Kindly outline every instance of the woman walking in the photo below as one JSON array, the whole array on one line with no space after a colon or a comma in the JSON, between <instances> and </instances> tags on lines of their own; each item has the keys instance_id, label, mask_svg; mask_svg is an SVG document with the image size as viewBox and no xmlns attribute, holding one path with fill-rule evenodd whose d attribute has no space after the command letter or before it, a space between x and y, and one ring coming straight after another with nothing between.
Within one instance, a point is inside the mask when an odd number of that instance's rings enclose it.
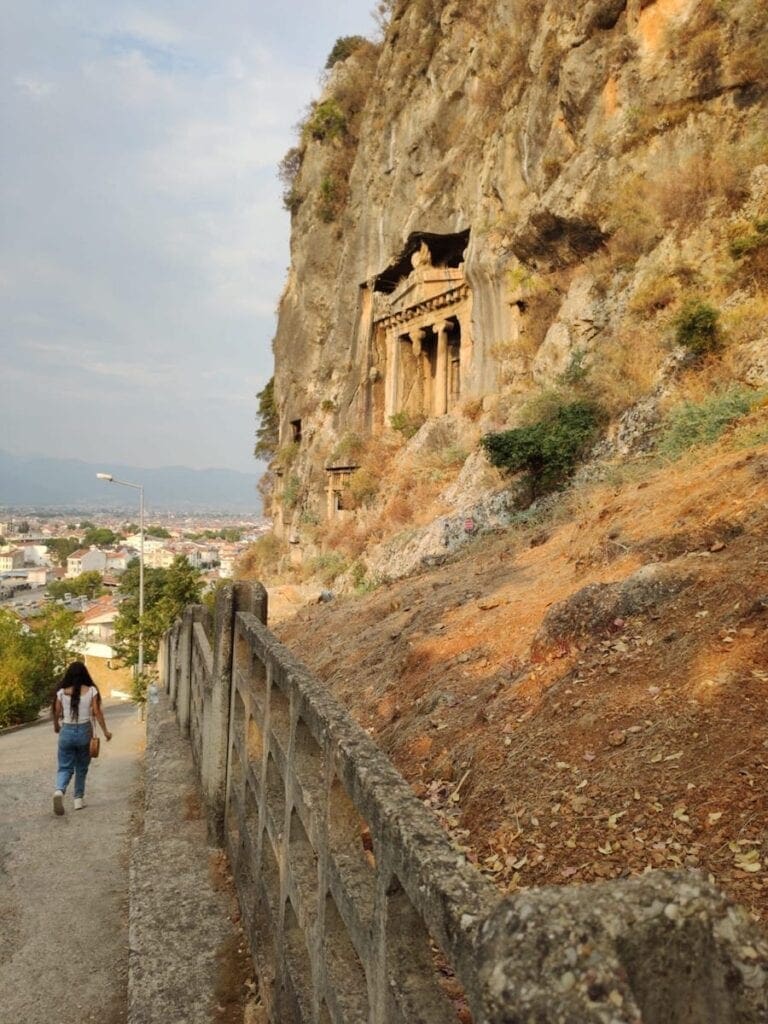
<instances>
[{"instance_id":1,"label":"woman walking","mask_svg":"<svg viewBox=\"0 0 768 1024\"><path fill-rule=\"evenodd\" d=\"M74 810L81 809L84 805L85 782L90 762L90 742L94 732L92 721L97 720L108 742L112 735L107 728L101 705L101 696L85 665L80 662L73 662L66 670L55 696L53 707L53 717L54 731L59 735L58 748L58 769L56 777L56 787L53 798L53 808L56 815L64 815L64 794L73 774L75 778L74 795Z\"/></svg>"}]
</instances>

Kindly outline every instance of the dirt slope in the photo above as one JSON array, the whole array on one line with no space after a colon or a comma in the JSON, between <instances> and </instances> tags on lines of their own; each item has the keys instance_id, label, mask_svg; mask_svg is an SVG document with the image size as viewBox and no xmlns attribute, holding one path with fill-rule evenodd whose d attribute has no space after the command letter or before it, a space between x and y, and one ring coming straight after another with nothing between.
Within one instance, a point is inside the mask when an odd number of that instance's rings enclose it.
<instances>
[{"instance_id":1,"label":"dirt slope","mask_svg":"<svg viewBox=\"0 0 768 1024\"><path fill-rule=\"evenodd\" d=\"M276 629L283 640L323 679L390 756L417 792L438 814L458 845L503 887L569 883L641 873L646 867L697 866L763 920L768 914L768 651L768 447L739 450L727 439L678 464L641 470L621 484L578 488L547 521L481 539L459 559L368 595L305 609Z\"/></svg>"}]
</instances>

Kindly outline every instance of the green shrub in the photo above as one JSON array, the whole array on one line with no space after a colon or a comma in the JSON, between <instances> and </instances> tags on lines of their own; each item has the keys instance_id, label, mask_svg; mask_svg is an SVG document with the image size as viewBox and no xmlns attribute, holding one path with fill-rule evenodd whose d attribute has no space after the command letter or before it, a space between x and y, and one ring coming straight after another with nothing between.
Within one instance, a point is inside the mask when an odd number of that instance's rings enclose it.
<instances>
[{"instance_id":1,"label":"green shrub","mask_svg":"<svg viewBox=\"0 0 768 1024\"><path fill-rule=\"evenodd\" d=\"M426 417L422 415L412 415L402 411L394 414L390 418L390 422L392 429L401 433L408 439L414 436L426 421Z\"/></svg>"},{"instance_id":2,"label":"green shrub","mask_svg":"<svg viewBox=\"0 0 768 1024\"><path fill-rule=\"evenodd\" d=\"M366 566L359 559L352 564L350 571L350 578L356 593L362 595L373 592L384 582L383 578L377 574L369 575Z\"/></svg>"},{"instance_id":3,"label":"green shrub","mask_svg":"<svg viewBox=\"0 0 768 1024\"><path fill-rule=\"evenodd\" d=\"M271 532L260 537L245 550L238 561L235 574L237 579L258 579L275 575L278 569L284 550L278 538Z\"/></svg>"},{"instance_id":4,"label":"green shrub","mask_svg":"<svg viewBox=\"0 0 768 1024\"><path fill-rule=\"evenodd\" d=\"M589 375L588 352L582 348L575 348L571 353L569 364L560 376L561 383L570 387L576 387L585 382Z\"/></svg>"},{"instance_id":5,"label":"green shrub","mask_svg":"<svg viewBox=\"0 0 768 1024\"><path fill-rule=\"evenodd\" d=\"M583 400L564 404L552 411L548 418L530 425L506 431L486 434L481 439L481 443L491 464L509 473L527 472L532 499L562 486L572 474L578 462L587 452L598 436L605 415L595 402Z\"/></svg>"},{"instance_id":6,"label":"green shrub","mask_svg":"<svg viewBox=\"0 0 768 1024\"><path fill-rule=\"evenodd\" d=\"M298 504L301 491L301 483L297 475L291 475L285 481L282 496L283 507L287 510L295 509Z\"/></svg>"},{"instance_id":7,"label":"green shrub","mask_svg":"<svg viewBox=\"0 0 768 1024\"><path fill-rule=\"evenodd\" d=\"M320 194L319 213L321 220L325 223L331 223L336 219L344 204L345 196L344 188L334 176L326 174L320 182Z\"/></svg>"},{"instance_id":8,"label":"green shrub","mask_svg":"<svg viewBox=\"0 0 768 1024\"><path fill-rule=\"evenodd\" d=\"M379 492L381 485L381 477L376 470L368 466L364 466L354 471L350 476L346 489L346 494L355 508L368 504Z\"/></svg>"},{"instance_id":9,"label":"green shrub","mask_svg":"<svg viewBox=\"0 0 768 1024\"><path fill-rule=\"evenodd\" d=\"M349 431L342 435L332 452L329 459L329 465L333 466L338 465L351 465L355 464L363 453L365 445L361 436L354 432Z\"/></svg>"},{"instance_id":10,"label":"green shrub","mask_svg":"<svg viewBox=\"0 0 768 1024\"><path fill-rule=\"evenodd\" d=\"M658 447L661 453L674 458L695 445L711 443L721 436L730 424L749 413L752 408L763 396L761 392L756 392L743 388L732 388L711 395L699 403L685 402L671 411L663 428Z\"/></svg>"},{"instance_id":11,"label":"green shrub","mask_svg":"<svg viewBox=\"0 0 768 1024\"><path fill-rule=\"evenodd\" d=\"M451 444L439 452L439 457L441 464L447 468L456 468L464 465L468 457L468 451L459 444Z\"/></svg>"},{"instance_id":12,"label":"green shrub","mask_svg":"<svg viewBox=\"0 0 768 1024\"><path fill-rule=\"evenodd\" d=\"M712 306L699 300L688 300L674 321L676 342L695 356L700 357L715 351L720 347L719 312Z\"/></svg>"},{"instance_id":13,"label":"green shrub","mask_svg":"<svg viewBox=\"0 0 768 1024\"><path fill-rule=\"evenodd\" d=\"M318 555L310 560L308 568L312 575L318 577L325 585L329 585L340 575L347 570L348 564L344 556L337 552L328 552Z\"/></svg>"},{"instance_id":14,"label":"green shrub","mask_svg":"<svg viewBox=\"0 0 768 1024\"><path fill-rule=\"evenodd\" d=\"M759 219L754 222L754 230L748 234L735 237L730 244L730 250L731 256L735 259L741 259L758 249L768 244L768 219Z\"/></svg>"},{"instance_id":15,"label":"green shrub","mask_svg":"<svg viewBox=\"0 0 768 1024\"><path fill-rule=\"evenodd\" d=\"M346 116L335 99L330 98L316 105L312 111L305 125L305 130L313 140L326 141L341 136L346 131Z\"/></svg>"},{"instance_id":16,"label":"green shrub","mask_svg":"<svg viewBox=\"0 0 768 1024\"><path fill-rule=\"evenodd\" d=\"M144 673L137 673L133 677L131 683L131 701L140 706L146 704L148 687L150 680L148 674Z\"/></svg>"},{"instance_id":17,"label":"green shrub","mask_svg":"<svg viewBox=\"0 0 768 1024\"><path fill-rule=\"evenodd\" d=\"M367 44L366 38L359 35L352 35L338 37L325 63L325 69L329 70L337 64L349 58L354 52Z\"/></svg>"},{"instance_id":18,"label":"green shrub","mask_svg":"<svg viewBox=\"0 0 768 1024\"><path fill-rule=\"evenodd\" d=\"M293 213L297 209L303 198L297 187L297 179L300 172L304 154L303 148L297 146L289 149L278 164L278 176L284 188L282 198L284 208Z\"/></svg>"}]
</instances>

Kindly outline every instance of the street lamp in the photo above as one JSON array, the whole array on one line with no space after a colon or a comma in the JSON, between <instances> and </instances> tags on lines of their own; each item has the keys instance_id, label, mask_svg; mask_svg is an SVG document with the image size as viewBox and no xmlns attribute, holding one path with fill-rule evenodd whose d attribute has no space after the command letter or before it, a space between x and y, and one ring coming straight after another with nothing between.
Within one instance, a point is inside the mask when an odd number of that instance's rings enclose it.
<instances>
[{"instance_id":1,"label":"street lamp","mask_svg":"<svg viewBox=\"0 0 768 1024\"><path fill-rule=\"evenodd\" d=\"M144 598L144 485L116 479L112 474L104 473L96 473L97 478L112 483L139 490L140 494L140 554L139 559L140 563L139 572L139 635L137 672L140 677L143 673L144 659L143 632Z\"/></svg>"}]
</instances>

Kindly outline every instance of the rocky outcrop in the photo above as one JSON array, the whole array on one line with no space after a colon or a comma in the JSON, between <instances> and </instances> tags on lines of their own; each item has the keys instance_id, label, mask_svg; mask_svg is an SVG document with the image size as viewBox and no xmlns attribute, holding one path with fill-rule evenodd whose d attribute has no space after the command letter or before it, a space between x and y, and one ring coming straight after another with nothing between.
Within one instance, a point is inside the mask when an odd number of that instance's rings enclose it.
<instances>
[{"instance_id":1,"label":"rocky outcrop","mask_svg":"<svg viewBox=\"0 0 768 1024\"><path fill-rule=\"evenodd\" d=\"M650 563L643 566L624 580L614 583L593 583L587 585L565 600L554 605L547 613L533 640L531 656L535 661L553 650L567 648L578 641L597 636L612 629L623 629L626 620L650 611L660 609L680 592L695 582L695 577L679 565Z\"/></svg>"},{"instance_id":2,"label":"rocky outcrop","mask_svg":"<svg viewBox=\"0 0 768 1024\"><path fill-rule=\"evenodd\" d=\"M690 294L710 296L739 323L734 335L747 382L764 379L765 310L759 301L761 267L732 253L733 238L767 213L764 136L768 41L758 0L736 0L726 7L706 0L597 0L579 5L492 0L466 5L454 0L399 0L380 47L363 46L333 68L323 96L310 112L291 164L288 202L293 211L292 262L281 304L275 347L275 387L283 460L274 503L278 528L302 546L304 524L331 520L339 503L326 472L342 439L351 434L363 442L388 430L394 418L453 417L461 438L514 422L531 393L588 375L616 418L656 389L667 354L670 314Z\"/></svg>"}]
</instances>

